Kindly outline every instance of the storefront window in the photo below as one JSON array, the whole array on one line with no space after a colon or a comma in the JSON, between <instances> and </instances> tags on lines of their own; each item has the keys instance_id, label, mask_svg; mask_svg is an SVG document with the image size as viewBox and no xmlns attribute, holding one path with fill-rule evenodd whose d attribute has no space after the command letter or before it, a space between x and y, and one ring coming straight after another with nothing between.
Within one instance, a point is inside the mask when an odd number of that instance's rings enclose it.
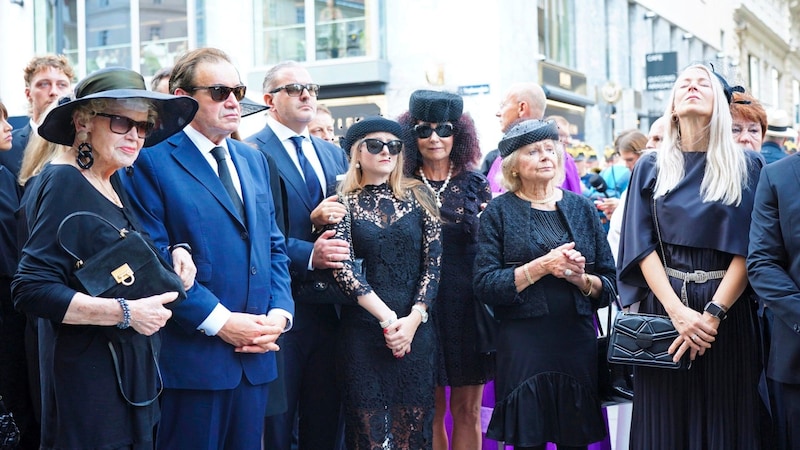
<instances>
[{"instance_id":1,"label":"storefront window","mask_svg":"<svg viewBox=\"0 0 800 450\"><path fill-rule=\"evenodd\" d=\"M285 60L293 60L305 62L362 56L369 55L367 38L369 34L368 7L365 3L371 3L369 0L255 0L254 9L256 36L256 65L270 65Z\"/></svg>"},{"instance_id":2,"label":"storefront window","mask_svg":"<svg viewBox=\"0 0 800 450\"><path fill-rule=\"evenodd\" d=\"M539 28L540 48L549 60L566 67L575 67L574 53L575 49L574 16L573 0L539 0Z\"/></svg>"},{"instance_id":3,"label":"storefront window","mask_svg":"<svg viewBox=\"0 0 800 450\"><path fill-rule=\"evenodd\" d=\"M79 62L77 12L77 1L48 1L48 2L34 2L35 28L35 45L37 49L47 49L42 52L66 55L73 66L77 67Z\"/></svg>"},{"instance_id":4,"label":"storefront window","mask_svg":"<svg viewBox=\"0 0 800 450\"><path fill-rule=\"evenodd\" d=\"M179 56L186 52L188 47L187 11L186 0L162 0L158 1L141 1L139 8L140 24L139 29L140 43L140 71L143 76L153 76L160 68L172 66Z\"/></svg>"}]
</instances>

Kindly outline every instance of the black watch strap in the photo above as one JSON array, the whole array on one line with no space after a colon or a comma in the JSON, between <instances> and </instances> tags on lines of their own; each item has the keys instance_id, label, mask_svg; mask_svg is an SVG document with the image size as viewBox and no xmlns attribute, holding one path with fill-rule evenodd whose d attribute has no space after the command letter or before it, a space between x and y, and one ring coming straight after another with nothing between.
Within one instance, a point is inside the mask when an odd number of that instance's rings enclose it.
<instances>
[{"instance_id":1,"label":"black watch strap","mask_svg":"<svg viewBox=\"0 0 800 450\"><path fill-rule=\"evenodd\" d=\"M723 320L727 317L727 313L724 308L716 303L712 302L708 302L705 306L704 311L719 319L719 320Z\"/></svg>"}]
</instances>

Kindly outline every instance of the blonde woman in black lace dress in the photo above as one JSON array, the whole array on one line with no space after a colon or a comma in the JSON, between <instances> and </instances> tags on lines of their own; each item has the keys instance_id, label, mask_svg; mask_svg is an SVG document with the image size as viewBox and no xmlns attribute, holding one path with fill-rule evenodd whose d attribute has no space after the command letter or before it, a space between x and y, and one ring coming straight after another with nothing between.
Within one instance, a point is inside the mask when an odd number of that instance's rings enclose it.
<instances>
[{"instance_id":1,"label":"blonde woman in black lace dress","mask_svg":"<svg viewBox=\"0 0 800 450\"><path fill-rule=\"evenodd\" d=\"M340 189L339 197L349 211L335 227L337 238L349 241L355 258L363 258L363 272L355 272L352 260L343 260L341 269L334 269L334 276L342 290L354 299L353 305L342 306L337 373L345 409L347 449L351 450L392 449L431 449L434 401L436 341L435 332L428 320L428 310L438 291L441 250L439 218L432 194L421 182L402 177L402 129L396 122L376 117L363 120L350 127L341 145L350 152L351 162Z\"/></svg>"}]
</instances>

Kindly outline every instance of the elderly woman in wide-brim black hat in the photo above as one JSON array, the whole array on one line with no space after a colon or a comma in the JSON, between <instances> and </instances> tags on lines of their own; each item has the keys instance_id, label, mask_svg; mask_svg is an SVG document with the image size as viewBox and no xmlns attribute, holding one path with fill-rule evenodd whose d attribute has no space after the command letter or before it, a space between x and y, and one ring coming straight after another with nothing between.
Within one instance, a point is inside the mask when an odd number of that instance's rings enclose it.
<instances>
[{"instance_id":1,"label":"elderly woman in wide-brim black hat","mask_svg":"<svg viewBox=\"0 0 800 450\"><path fill-rule=\"evenodd\" d=\"M603 438L607 432L597 395L597 345L593 318L597 309L607 305L615 296L615 276L614 263L605 233L596 217L596 211L589 199L559 188L563 170L564 150L558 139L558 128L553 121L528 120L513 126L499 143L503 173L509 191L495 198L482 214L474 282L477 295L492 306L500 323L496 341L497 371L495 382L496 403L486 436L522 448L543 448L547 441L572 448L582 448Z\"/></svg>"},{"instance_id":2,"label":"elderly woman in wide-brim black hat","mask_svg":"<svg viewBox=\"0 0 800 450\"><path fill-rule=\"evenodd\" d=\"M333 270L334 277L344 293L353 299L352 304L342 305L337 348L337 378L340 385L345 415L346 445L347 449L431 449L436 336L427 316L438 289L441 249L439 220L430 190L420 182L402 175L402 129L397 122L379 117L369 117L352 124L341 142L350 155L350 165L339 189L339 199L346 207L347 214L335 227L335 238L348 241L354 257L363 259L363 272L355 270L351 259L341 261L343 268Z\"/></svg>"},{"instance_id":3,"label":"elderly woman in wide-brim black hat","mask_svg":"<svg viewBox=\"0 0 800 450\"><path fill-rule=\"evenodd\" d=\"M119 170L132 165L143 146L155 144L177 132L191 121L197 109L196 101L188 97L179 97L147 91L141 75L123 68L107 68L89 75L76 86L74 98L63 99L46 117L37 131L42 138L66 147L28 183L22 205L29 234L12 287L16 308L37 319L42 403L42 449L61 448L149 449L153 447L153 433L159 414L157 398L162 387L157 363L160 346L158 331L172 315L166 304L178 298L175 291L140 299L90 297L75 277L76 261L64 248L83 258L90 258L120 237L115 231L96 218L83 217L65 222L60 241L55 238L64 218L74 212L85 211L97 214L121 229L140 229L138 222L128 210L129 201L119 183ZM192 286L196 269L187 250L181 247L172 253L174 267L187 289Z\"/></svg>"},{"instance_id":4,"label":"elderly woman in wide-brim black hat","mask_svg":"<svg viewBox=\"0 0 800 450\"><path fill-rule=\"evenodd\" d=\"M479 219L478 215L492 196L486 177L473 169L480 156L480 149L472 117L463 111L464 103L462 97L454 93L428 90L416 90L410 97L409 110L397 119L403 126L406 145L405 175L419 179L434 191L442 219L443 249L441 287L434 307L433 318L439 339L434 448L446 448L449 444L444 422L448 406L445 394L445 386L451 387L449 408L453 416L452 444L454 448L479 448L481 440L480 411L484 384L494 377L494 357L490 346L482 345L477 331L476 302L472 286L472 272Z\"/></svg>"}]
</instances>

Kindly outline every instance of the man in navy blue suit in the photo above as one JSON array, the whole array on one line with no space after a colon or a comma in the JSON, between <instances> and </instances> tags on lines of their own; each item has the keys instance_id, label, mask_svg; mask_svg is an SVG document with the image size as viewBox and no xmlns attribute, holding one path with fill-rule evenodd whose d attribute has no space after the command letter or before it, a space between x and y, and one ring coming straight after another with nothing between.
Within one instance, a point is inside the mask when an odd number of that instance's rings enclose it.
<instances>
[{"instance_id":1,"label":"man in navy blue suit","mask_svg":"<svg viewBox=\"0 0 800 450\"><path fill-rule=\"evenodd\" d=\"M332 239L333 231L326 231L318 237L312 232L311 215L324 216L328 222L343 218L341 204L326 200L326 211L318 207L322 199L335 195L336 176L347 171L347 159L340 147L309 135L307 125L316 115L316 103L319 86L314 84L308 71L297 62L287 61L272 67L265 76L263 84L264 101L270 107L266 127L246 140L274 158L286 188L289 229L287 234L293 294L296 302L296 326L284 336L285 386L288 407L286 413L266 418L264 445L265 450L290 450L295 416L299 417L298 444L300 450L330 450L340 448L344 429L340 417L341 405L335 378L335 353L338 318L334 305L324 303L330 289L314 289L320 286L310 279L313 270L341 267L339 262L350 257L347 241Z\"/></svg>"},{"instance_id":2,"label":"man in navy blue suit","mask_svg":"<svg viewBox=\"0 0 800 450\"><path fill-rule=\"evenodd\" d=\"M800 183L800 155L790 155L765 166L762 170L756 190L749 237L749 251L747 262L749 280L761 303L762 322L768 355L766 374L775 438L774 449L800 449L800 239L797 232L797 218L800 213L800 198L797 194L797 188Z\"/></svg>"},{"instance_id":3,"label":"man in navy blue suit","mask_svg":"<svg viewBox=\"0 0 800 450\"><path fill-rule=\"evenodd\" d=\"M195 118L184 130L156 146L146 149L122 179L145 229L164 255L176 248L190 249L197 268L196 285L187 292L188 298L173 310L173 317L162 330L163 347L160 359L164 386L156 445L162 449L217 449L260 450L268 383L276 378L275 340L291 326L294 311L285 241L276 224L274 202L271 194L267 161L262 153L228 137L239 128L241 109L239 102L246 94L238 73L226 53L209 47L188 52L176 63L169 83L172 94L193 96L200 106Z\"/></svg>"}]
</instances>

